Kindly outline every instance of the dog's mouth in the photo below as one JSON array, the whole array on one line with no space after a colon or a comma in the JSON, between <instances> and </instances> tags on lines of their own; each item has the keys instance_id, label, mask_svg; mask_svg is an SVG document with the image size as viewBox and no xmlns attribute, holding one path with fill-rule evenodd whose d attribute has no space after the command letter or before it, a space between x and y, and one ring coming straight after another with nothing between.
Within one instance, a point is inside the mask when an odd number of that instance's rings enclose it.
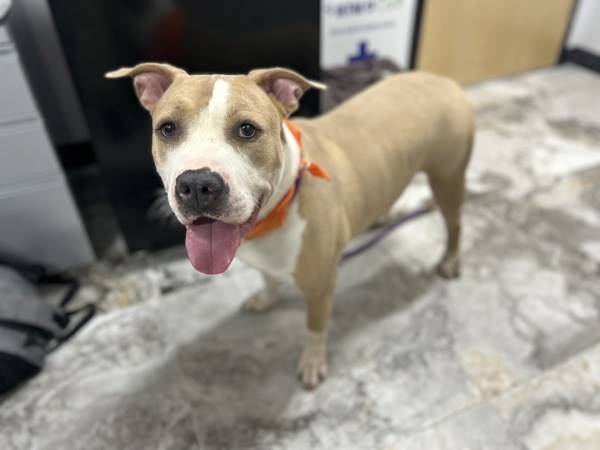
<instances>
[{"instance_id":1,"label":"dog's mouth","mask_svg":"<svg viewBox=\"0 0 600 450\"><path fill-rule=\"evenodd\" d=\"M248 232L255 226L260 208L258 206L247 221L241 224L232 224L206 217L197 218L191 224L186 226L186 236L185 243L188 257L194 268L200 272L208 274L217 274L222 273L229 267L244 236Z\"/></svg>"}]
</instances>

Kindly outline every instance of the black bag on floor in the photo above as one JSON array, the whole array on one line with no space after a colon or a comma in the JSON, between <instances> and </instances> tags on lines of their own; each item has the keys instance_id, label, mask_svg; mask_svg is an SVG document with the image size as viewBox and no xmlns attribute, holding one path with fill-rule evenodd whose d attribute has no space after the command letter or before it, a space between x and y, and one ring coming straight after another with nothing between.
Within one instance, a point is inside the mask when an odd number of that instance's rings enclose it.
<instances>
[{"instance_id":1,"label":"black bag on floor","mask_svg":"<svg viewBox=\"0 0 600 450\"><path fill-rule=\"evenodd\" d=\"M76 280L56 275L49 275L41 266L20 266L19 271L4 265L0 265L0 396L38 372L43 366L46 355L63 343L82 327L95 314L95 305L88 304L76 309L68 310L67 307L79 287ZM42 300L33 282L38 283L64 284L68 286L67 294L57 308Z\"/></svg>"}]
</instances>

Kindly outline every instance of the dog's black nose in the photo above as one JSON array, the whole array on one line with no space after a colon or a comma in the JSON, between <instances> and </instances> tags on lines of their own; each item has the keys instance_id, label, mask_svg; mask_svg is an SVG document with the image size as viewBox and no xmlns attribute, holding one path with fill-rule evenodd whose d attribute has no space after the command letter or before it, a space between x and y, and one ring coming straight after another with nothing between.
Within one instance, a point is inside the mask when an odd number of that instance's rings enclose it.
<instances>
[{"instance_id":1,"label":"dog's black nose","mask_svg":"<svg viewBox=\"0 0 600 450\"><path fill-rule=\"evenodd\" d=\"M220 208L224 205L228 191L228 187L222 177L217 173L211 171L208 167L196 170L188 170L179 175L176 180L175 191L177 199L185 212L191 214L200 214L217 213Z\"/></svg>"}]
</instances>

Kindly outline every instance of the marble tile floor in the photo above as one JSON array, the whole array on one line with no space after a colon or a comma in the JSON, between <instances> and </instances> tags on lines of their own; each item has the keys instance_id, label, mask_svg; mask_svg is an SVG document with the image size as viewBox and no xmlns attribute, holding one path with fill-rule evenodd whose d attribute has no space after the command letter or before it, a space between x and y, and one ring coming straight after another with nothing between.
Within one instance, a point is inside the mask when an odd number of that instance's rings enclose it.
<instances>
[{"instance_id":1,"label":"marble tile floor","mask_svg":"<svg viewBox=\"0 0 600 450\"><path fill-rule=\"evenodd\" d=\"M468 199L464 213L463 275L450 283L433 276L431 269L441 254L444 238L442 220L436 212L405 225L374 248L342 265L330 333L330 376L315 392L303 391L293 376L304 333L304 313L301 298L288 289L280 306L260 316L239 312L242 300L261 287L258 273L238 262L223 276L210 278L193 272L178 248L158 255L137 254L117 266L100 263L89 271L81 299L102 299L103 312L71 342L51 356L44 371L0 404L0 448L4 450L31 449L278 449L483 450L502 449L587 450L600 448L600 76L575 66L565 65L471 86L467 91L477 111L478 133L468 180ZM418 176L396 207L408 211L430 195L424 179Z\"/></svg>"}]
</instances>

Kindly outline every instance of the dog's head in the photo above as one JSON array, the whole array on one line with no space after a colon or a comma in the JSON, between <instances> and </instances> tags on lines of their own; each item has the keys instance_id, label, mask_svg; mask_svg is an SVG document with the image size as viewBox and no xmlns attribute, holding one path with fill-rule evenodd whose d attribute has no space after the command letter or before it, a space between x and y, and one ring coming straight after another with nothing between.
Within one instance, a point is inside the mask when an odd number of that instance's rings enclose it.
<instances>
[{"instance_id":1,"label":"dog's head","mask_svg":"<svg viewBox=\"0 0 600 450\"><path fill-rule=\"evenodd\" d=\"M321 84L306 79L294 71L278 68L255 70L246 75L190 75L180 69L166 64L146 63L130 68L122 68L107 74L107 78L132 77L135 91L141 104L152 116L153 139L152 152L155 164L166 190L169 204L178 220L187 228L186 245L191 261L198 270L207 273L221 273L228 267L245 233L253 227L261 208L274 192L282 167L284 155L282 121L297 109L300 98L308 88L324 88Z\"/></svg>"}]
</instances>

